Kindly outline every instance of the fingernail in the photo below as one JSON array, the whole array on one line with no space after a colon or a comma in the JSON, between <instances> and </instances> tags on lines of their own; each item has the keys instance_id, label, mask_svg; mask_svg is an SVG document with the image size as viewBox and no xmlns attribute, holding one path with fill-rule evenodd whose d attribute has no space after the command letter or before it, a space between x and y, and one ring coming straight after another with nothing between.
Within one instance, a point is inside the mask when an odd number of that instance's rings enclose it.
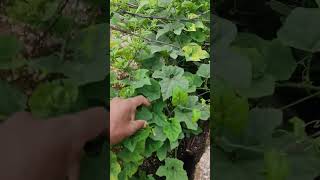
<instances>
[{"instance_id":1,"label":"fingernail","mask_svg":"<svg viewBox=\"0 0 320 180\"><path fill-rule=\"evenodd\" d=\"M148 125L148 122L145 121L144 126L145 129Z\"/></svg>"}]
</instances>

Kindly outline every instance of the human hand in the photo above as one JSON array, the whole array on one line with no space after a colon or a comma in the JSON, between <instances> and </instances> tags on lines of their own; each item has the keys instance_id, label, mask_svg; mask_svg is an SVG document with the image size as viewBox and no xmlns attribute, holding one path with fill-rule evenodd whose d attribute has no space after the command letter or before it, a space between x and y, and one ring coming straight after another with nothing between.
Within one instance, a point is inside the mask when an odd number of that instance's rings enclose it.
<instances>
[{"instance_id":1,"label":"human hand","mask_svg":"<svg viewBox=\"0 0 320 180\"><path fill-rule=\"evenodd\" d=\"M102 133L107 131L108 113L104 108L94 108L74 114L59 117L46 120L41 120L34 117L30 113L24 112L16 113L6 121L0 124L0 179L15 180L55 180L60 179L77 180L79 179L80 160L82 154L82 150L86 142L93 139Z\"/></svg>"},{"instance_id":2,"label":"human hand","mask_svg":"<svg viewBox=\"0 0 320 180\"><path fill-rule=\"evenodd\" d=\"M137 96L132 98L127 99L115 98L111 100L110 105L110 144L116 144L120 142L124 139L132 135L138 130L146 126L147 125L145 121L143 120L135 120L136 110L140 105L150 106L150 103L145 97L141 96Z\"/></svg>"}]
</instances>

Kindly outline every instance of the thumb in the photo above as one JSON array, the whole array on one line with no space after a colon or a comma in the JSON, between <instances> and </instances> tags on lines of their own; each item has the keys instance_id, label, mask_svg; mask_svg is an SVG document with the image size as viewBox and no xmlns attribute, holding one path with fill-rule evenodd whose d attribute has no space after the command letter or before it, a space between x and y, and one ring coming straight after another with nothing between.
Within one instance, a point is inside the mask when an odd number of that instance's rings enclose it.
<instances>
[{"instance_id":1,"label":"thumb","mask_svg":"<svg viewBox=\"0 0 320 180\"><path fill-rule=\"evenodd\" d=\"M130 136L137 132L138 130L147 126L147 122L143 120L137 120L133 121L130 121L129 132L129 136Z\"/></svg>"}]
</instances>

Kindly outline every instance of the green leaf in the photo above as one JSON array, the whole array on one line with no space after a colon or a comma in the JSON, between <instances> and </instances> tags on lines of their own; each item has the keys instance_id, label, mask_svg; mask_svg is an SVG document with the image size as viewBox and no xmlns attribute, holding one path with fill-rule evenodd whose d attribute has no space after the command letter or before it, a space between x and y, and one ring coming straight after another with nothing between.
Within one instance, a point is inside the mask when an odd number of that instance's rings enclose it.
<instances>
[{"instance_id":1,"label":"green leaf","mask_svg":"<svg viewBox=\"0 0 320 180\"><path fill-rule=\"evenodd\" d=\"M250 110L249 118L249 122L246 134L247 143L248 142L251 144L259 144L263 143L268 142L271 140L274 130L281 124L282 120L282 112L281 110L268 108L263 109L257 108L253 108L255 109ZM263 126L260 125L263 124Z\"/></svg>"},{"instance_id":2,"label":"green leaf","mask_svg":"<svg viewBox=\"0 0 320 180\"><path fill-rule=\"evenodd\" d=\"M122 144L130 151L133 152L135 150L137 143L141 141L145 141L149 135L150 133L150 128L144 128L146 129L139 130L135 135L130 138L125 140Z\"/></svg>"},{"instance_id":3,"label":"green leaf","mask_svg":"<svg viewBox=\"0 0 320 180\"><path fill-rule=\"evenodd\" d=\"M128 162L130 163L125 163L123 168L118 177L119 180L128 180L128 178L132 177L138 170L139 166L140 165L135 162Z\"/></svg>"},{"instance_id":4,"label":"green leaf","mask_svg":"<svg viewBox=\"0 0 320 180\"><path fill-rule=\"evenodd\" d=\"M197 130L198 128L198 124L192 120L193 116L193 113L191 112L185 112L179 109L175 109L175 118L180 122L184 122L186 124L187 128L193 130Z\"/></svg>"},{"instance_id":5,"label":"green leaf","mask_svg":"<svg viewBox=\"0 0 320 180\"><path fill-rule=\"evenodd\" d=\"M138 13L144 6L149 4L149 1L147 0L141 0L140 2L139 0L139 5L135 13Z\"/></svg>"},{"instance_id":6,"label":"green leaf","mask_svg":"<svg viewBox=\"0 0 320 180\"><path fill-rule=\"evenodd\" d=\"M216 172L214 177L217 179L230 180L234 180L236 176L238 180L244 180L265 180L265 178L262 173L264 169L263 164L263 159L245 159L235 160L231 159L231 156L223 152L219 149L215 147L214 147L212 155L211 160L211 170L215 172Z\"/></svg>"},{"instance_id":7,"label":"green leaf","mask_svg":"<svg viewBox=\"0 0 320 180\"><path fill-rule=\"evenodd\" d=\"M162 45L151 45L149 46L151 53L152 54L153 54L157 52L161 52L163 51L170 52L173 48L172 46L166 45L160 46Z\"/></svg>"},{"instance_id":8,"label":"green leaf","mask_svg":"<svg viewBox=\"0 0 320 180\"><path fill-rule=\"evenodd\" d=\"M130 80L131 86L131 87L135 89L143 87L145 85L151 85L150 79L147 73L150 71L146 69L139 69L135 71L133 77L134 75L134 79L131 82Z\"/></svg>"},{"instance_id":9,"label":"green leaf","mask_svg":"<svg viewBox=\"0 0 320 180\"><path fill-rule=\"evenodd\" d=\"M155 152L165 143L162 141L155 141L149 138L148 138L146 142L146 149L144 155L147 157L151 156L153 152Z\"/></svg>"},{"instance_id":10,"label":"green leaf","mask_svg":"<svg viewBox=\"0 0 320 180\"><path fill-rule=\"evenodd\" d=\"M70 112L74 109L78 99L78 87L71 83L67 82L63 83L57 82L51 82L45 83L39 85L34 91L29 100L30 109L33 114L40 117L47 117L61 115Z\"/></svg>"},{"instance_id":11,"label":"green leaf","mask_svg":"<svg viewBox=\"0 0 320 180\"><path fill-rule=\"evenodd\" d=\"M172 50L170 54L170 57L174 59L178 59L176 58L180 55L181 57L183 54L181 51L177 50Z\"/></svg>"},{"instance_id":12,"label":"green leaf","mask_svg":"<svg viewBox=\"0 0 320 180\"><path fill-rule=\"evenodd\" d=\"M179 136L182 131L180 123L177 119L173 118L170 118L169 123L168 121L164 127L163 126L163 131L164 133L170 141L171 142L173 142L177 140Z\"/></svg>"},{"instance_id":13,"label":"green leaf","mask_svg":"<svg viewBox=\"0 0 320 180\"><path fill-rule=\"evenodd\" d=\"M266 74L269 74L273 76L275 80L287 80L290 78L296 67L296 63L294 57L292 56L291 49L283 45L279 40L267 41L263 39L256 35L245 33L240 33L237 38L233 43L233 49L243 56L245 56L250 60L252 65L253 79L260 78Z\"/></svg>"},{"instance_id":14,"label":"green leaf","mask_svg":"<svg viewBox=\"0 0 320 180\"><path fill-rule=\"evenodd\" d=\"M1 98L0 105L0 116L9 116L15 112L24 111L26 107L27 98L26 95L25 95L17 89L6 82L0 80L0 100Z\"/></svg>"},{"instance_id":15,"label":"green leaf","mask_svg":"<svg viewBox=\"0 0 320 180\"><path fill-rule=\"evenodd\" d=\"M213 15L213 22L216 22L213 24L213 28L212 28L214 36L213 37L213 46L215 47L219 46L223 46L225 47L229 45L236 37L237 33L237 29L235 24L228 20Z\"/></svg>"},{"instance_id":16,"label":"green leaf","mask_svg":"<svg viewBox=\"0 0 320 180\"><path fill-rule=\"evenodd\" d=\"M29 65L29 66L33 68L33 69L40 70L45 73L59 73L61 72L60 67L61 69L61 64L63 63L59 57L55 55L50 55L48 56L42 57L30 60Z\"/></svg>"},{"instance_id":17,"label":"green leaf","mask_svg":"<svg viewBox=\"0 0 320 180\"><path fill-rule=\"evenodd\" d=\"M215 53L216 59L216 60L212 62L213 72L216 77L225 81L234 88L239 89L246 88L250 87L252 78L252 73L251 69L252 69L250 61L248 58L241 56L233 51L229 48L217 48Z\"/></svg>"},{"instance_id":18,"label":"green leaf","mask_svg":"<svg viewBox=\"0 0 320 180\"><path fill-rule=\"evenodd\" d=\"M196 28L205 29L206 28L202 21L197 21L195 22Z\"/></svg>"},{"instance_id":19,"label":"green leaf","mask_svg":"<svg viewBox=\"0 0 320 180\"><path fill-rule=\"evenodd\" d=\"M189 72L185 72L184 75L184 77L188 80L189 84L189 86L188 93L195 92L197 87L200 87L203 83L203 81L199 75L193 74Z\"/></svg>"},{"instance_id":20,"label":"green leaf","mask_svg":"<svg viewBox=\"0 0 320 180\"><path fill-rule=\"evenodd\" d=\"M188 101L188 96L187 92L182 89L178 86L174 88L173 91L172 100L172 104L175 106L182 105L182 106L186 104Z\"/></svg>"},{"instance_id":21,"label":"green leaf","mask_svg":"<svg viewBox=\"0 0 320 180\"><path fill-rule=\"evenodd\" d=\"M266 71L266 60L260 49L254 48L233 47L232 47L232 49L236 51L242 56L249 59L251 63L252 71L252 78L254 79L258 79L265 75Z\"/></svg>"},{"instance_id":22,"label":"green leaf","mask_svg":"<svg viewBox=\"0 0 320 180\"><path fill-rule=\"evenodd\" d=\"M16 68L22 66L25 62L23 58L17 58L17 56L23 48L23 44L14 36L2 35L0 35L0 69L7 69Z\"/></svg>"},{"instance_id":23,"label":"green leaf","mask_svg":"<svg viewBox=\"0 0 320 180\"><path fill-rule=\"evenodd\" d=\"M170 142L170 150L172 150L178 147L179 145L179 141L177 140L173 142Z\"/></svg>"},{"instance_id":24,"label":"green leaf","mask_svg":"<svg viewBox=\"0 0 320 180\"><path fill-rule=\"evenodd\" d=\"M192 13L191 13L187 15L188 19L195 19L199 17L199 15Z\"/></svg>"},{"instance_id":25,"label":"green leaf","mask_svg":"<svg viewBox=\"0 0 320 180\"><path fill-rule=\"evenodd\" d=\"M106 59L107 46L106 42L108 37L107 28L107 24L96 24L84 29L74 38L70 44L70 48L74 50L74 55L72 61L67 61L61 65L60 72L68 77L75 83L79 85L86 84L90 82L95 82L103 80L107 76L108 72L108 62L103 59Z\"/></svg>"},{"instance_id":26,"label":"green leaf","mask_svg":"<svg viewBox=\"0 0 320 180\"><path fill-rule=\"evenodd\" d=\"M166 7L172 3L172 0L158 0L158 6L161 7Z\"/></svg>"},{"instance_id":27,"label":"green leaf","mask_svg":"<svg viewBox=\"0 0 320 180\"><path fill-rule=\"evenodd\" d=\"M153 118L151 122L149 123L154 123L159 126L164 126L167 120L167 118L165 114L163 113L163 109L165 105L163 101L160 100L160 101L153 103L152 108L153 114Z\"/></svg>"},{"instance_id":28,"label":"green leaf","mask_svg":"<svg viewBox=\"0 0 320 180\"><path fill-rule=\"evenodd\" d=\"M293 132L296 137L302 139L307 137L307 135L305 129L305 122L299 118L298 117L294 117L290 119L289 118L289 122L293 125Z\"/></svg>"},{"instance_id":29,"label":"green leaf","mask_svg":"<svg viewBox=\"0 0 320 180\"><path fill-rule=\"evenodd\" d=\"M176 35L180 35L185 26L184 24L179 22L176 22L172 24L172 28L175 30L173 31Z\"/></svg>"},{"instance_id":30,"label":"green leaf","mask_svg":"<svg viewBox=\"0 0 320 180\"><path fill-rule=\"evenodd\" d=\"M319 19L320 15L320 8L305 8L299 7L295 8L287 18L285 22L277 34L280 41L286 45L299 49L311 52L320 52L320 42L319 38L320 30L320 23Z\"/></svg>"},{"instance_id":31,"label":"green leaf","mask_svg":"<svg viewBox=\"0 0 320 180\"><path fill-rule=\"evenodd\" d=\"M161 177L164 176L166 177L166 180L188 180L188 177L186 172L183 168L183 162L177 159L171 158L166 158L164 166L160 166L155 174Z\"/></svg>"},{"instance_id":32,"label":"green leaf","mask_svg":"<svg viewBox=\"0 0 320 180\"><path fill-rule=\"evenodd\" d=\"M168 23L170 24L167 24L163 25L163 28L158 30L156 36L156 40L161 36L172 30L172 24Z\"/></svg>"},{"instance_id":33,"label":"green leaf","mask_svg":"<svg viewBox=\"0 0 320 180\"><path fill-rule=\"evenodd\" d=\"M301 152L288 154L287 158L290 164L288 165L290 166L289 173L290 173L288 179L296 180L305 179L314 179L314 178L319 176L319 172L320 162L319 156L315 156L315 154L309 152L303 151Z\"/></svg>"},{"instance_id":34,"label":"green leaf","mask_svg":"<svg viewBox=\"0 0 320 180\"><path fill-rule=\"evenodd\" d=\"M273 40L270 44L269 48L267 50L266 55L267 65L266 72L272 75L275 79L276 80L281 80L281 81L285 80L289 80L289 79L295 70L297 65L289 47L285 47L279 40Z\"/></svg>"},{"instance_id":35,"label":"green leaf","mask_svg":"<svg viewBox=\"0 0 320 180\"><path fill-rule=\"evenodd\" d=\"M126 163L135 162L140 162L145 158L137 151L130 152L128 149L124 149L118 153L117 154L119 158L120 159L124 162ZM138 142L140 143L143 141Z\"/></svg>"},{"instance_id":36,"label":"green leaf","mask_svg":"<svg viewBox=\"0 0 320 180\"><path fill-rule=\"evenodd\" d=\"M275 81L273 77L273 76L267 74L260 78L252 80L251 86L249 88L243 89L239 89L239 93L244 96L248 98L257 98L271 95L274 93L275 85Z\"/></svg>"},{"instance_id":37,"label":"green leaf","mask_svg":"<svg viewBox=\"0 0 320 180\"><path fill-rule=\"evenodd\" d=\"M162 94L163 100L165 100L172 96L173 91L174 87L178 86L183 89L187 90L189 85L188 82L188 80L183 77L184 71L182 68L175 66L163 66L161 71L155 71L152 76L154 78L158 78L162 79L159 83L161 88L161 92Z\"/></svg>"},{"instance_id":38,"label":"green leaf","mask_svg":"<svg viewBox=\"0 0 320 180\"><path fill-rule=\"evenodd\" d=\"M264 157L266 173L266 179L269 180L284 180L288 179L289 171L289 163L287 158L286 155L275 150L271 150L266 152L265 151Z\"/></svg>"},{"instance_id":39,"label":"green leaf","mask_svg":"<svg viewBox=\"0 0 320 180\"><path fill-rule=\"evenodd\" d=\"M195 32L196 30L196 24L189 22L188 21L185 25L185 28L183 28L187 31Z\"/></svg>"},{"instance_id":40,"label":"green leaf","mask_svg":"<svg viewBox=\"0 0 320 180\"><path fill-rule=\"evenodd\" d=\"M186 61L201 61L199 60L203 59L209 58L209 53L204 50L202 50L201 46L195 43L190 43L186 45L182 48L182 49L184 53L185 58L186 56Z\"/></svg>"},{"instance_id":41,"label":"green leaf","mask_svg":"<svg viewBox=\"0 0 320 180\"><path fill-rule=\"evenodd\" d=\"M289 5L285 3L275 0L271 0L271 1L267 3L272 9L273 10L277 12L282 15L287 16L289 15L292 10L292 7Z\"/></svg>"},{"instance_id":42,"label":"green leaf","mask_svg":"<svg viewBox=\"0 0 320 180\"><path fill-rule=\"evenodd\" d=\"M141 170L140 169L137 176L130 179L131 180L155 180L155 179L152 174L147 175L145 171Z\"/></svg>"},{"instance_id":43,"label":"green leaf","mask_svg":"<svg viewBox=\"0 0 320 180\"><path fill-rule=\"evenodd\" d=\"M169 143L166 141L157 151L156 153L159 160L162 161L166 158L168 150L169 150Z\"/></svg>"},{"instance_id":44,"label":"green leaf","mask_svg":"<svg viewBox=\"0 0 320 180\"><path fill-rule=\"evenodd\" d=\"M236 38L232 43L231 45L234 46L244 48L254 48L258 50L258 53L263 54L264 50L264 49L268 47L268 41L267 41L255 34L251 33L238 33L237 37Z\"/></svg>"},{"instance_id":45,"label":"green leaf","mask_svg":"<svg viewBox=\"0 0 320 180\"><path fill-rule=\"evenodd\" d=\"M161 71L159 70L154 72L152 76L154 78L158 78L162 79L169 78L178 77L182 77L184 73L184 70L181 68L177 66L163 66Z\"/></svg>"},{"instance_id":46,"label":"green leaf","mask_svg":"<svg viewBox=\"0 0 320 180\"><path fill-rule=\"evenodd\" d=\"M215 100L213 103L213 107L215 107L213 113L213 118L215 121L216 126L222 130L235 134L239 134L244 131L247 126L249 113L249 105L247 99L242 97L236 96L235 92L229 87L222 83L218 81L214 83L215 89L215 93L213 97Z\"/></svg>"},{"instance_id":47,"label":"green leaf","mask_svg":"<svg viewBox=\"0 0 320 180\"><path fill-rule=\"evenodd\" d=\"M135 92L135 89L131 86L127 86L129 87L125 87L120 90L119 95L120 97L127 98L134 96Z\"/></svg>"},{"instance_id":48,"label":"green leaf","mask_svg":"<svg viewBox=\"0 0 320 180\"><path fill-rule=\"evenodd\" d=\"M210 78L210 64L201 64L196 74L201 77L208 78Z\"/></svg>"},{"instance_id":49,"label":"green leaf","mask_svg":"<svg viewBox=\"0 0 320 180\"><path fill-rule=\"evenodd\" d=\"M151 132L150 138L155 141L160 141L162 142L166 140L167 138L162 129L163 128L159 126L155 126L153 130L152 128L152 134Z\"/></svg>"},{"instance_id":50,"label":"green leaf","mask_svg":"<svg viewBox=\"0 0 320 180\"><path fill-rule=\"evenodd\" d=\"M190 37L194 40L200 43L204 42L207 38L208 33L207 33L200 31L195 31L197 32L192 32L190 33Z\"/></svg>"},{"instance_id":51,"label":"green leaf","mask_svg":"<svg viewBox=\"0 0 320 180\"><path fill-rule=\"evenodd\" d=\"M145 107L140 107L142 108L138 110L136 114L136 120L141 120L150 121L152 118L152 113Z\"/></svg>"},{"instance_id":52,"label":"green leaf","mask_svg":"<svg viewBox=\"0 0 320 180\"><path fill-rule=\"evenodd\" d=\"M200 119L201 115L201 111L198 109L193 109L192 112L192 122L195 123Z\"/></svg>"},{"instance_id":53,"label":"green leaf","mask_svg":"<svg viewBox=\"0 0 320 180\"><path fill-rule=\"evenodd\" d=\"M160 86L158 82L159 81L153 80L155 79L150 79L151 85L146 85L141 88L135 90L139 94L141 94L148 98L149 101L154 101L160 98L161 94Z\"/></svg>"},{"instance_id":54,"label":"green leaf","mask_svg":"<svg viewBox=\"0 0 320 180\"><path fill-rule=\"evenodd\" d=\"M154 112L153 114L153 118L151 122L151 123L155 123L157 125L162 127L163 126L164 126L167 120L167 119L166 115L162 112Z\"/></svg>"},{"instance_id":55,"label":"green leaf","mask_svg":"<svg viewBox=\"0 0 320 180\"><path fill-rule=\"evenodd\" d=\"M117 161L117 158L115 154L111 151L110 152L110 159L111 157L110 163L111 167L110 168L110 180L118 180L118 175L121 171L121 169L120 165Z\"/></svg>"},{"instance_id":56,"label":"green leaf","mask_svg":"<svg viewBox=\"0 0 320 180\"><path fill-rule=\"evenodd\" d=\"M207 120L210 116L210 105L204 104L198 104L193 108L198 108L196 109L200 110L201 114L200 119L203 120Z\"/></svg>"}]
</instances>

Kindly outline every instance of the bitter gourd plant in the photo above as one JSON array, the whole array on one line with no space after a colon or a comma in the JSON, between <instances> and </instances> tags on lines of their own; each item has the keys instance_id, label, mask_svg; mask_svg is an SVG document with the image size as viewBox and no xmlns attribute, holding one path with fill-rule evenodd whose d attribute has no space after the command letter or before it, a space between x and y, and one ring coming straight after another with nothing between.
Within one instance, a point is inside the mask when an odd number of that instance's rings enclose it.
<instances>
[{"instance_id":1,"label":"bitter gourd plant","mask_svg":"<svg viewBox=\"0 0 320 180\"><path fill-rule=\"evenodd\" d=\"M286 6L289 11L288 16L284 16L283 26L278 30L276 39L266 40L249 31L239 31L235 23L217 16L213 18L212 28L214 36L214 57L212 61L213 75L213 90L212 94L213 100L212 108L213 124L211 138L213 157L211 156L212 178L228 180L234 179L277 180L283 180L314 179L319 176L319 158L320 142L319 133L307 134L306 127L311 125L316 126L317 122L305 123L300 117L292 116L286 119L283 112L289 108L311 98L319 98L319 87L315 86L310 78L310 63L316 53L320 51L320 23L320 11L319 7L309 8L296 7L292 9ZM275 89L280 87L297 88L305 89L310 94L303 98L282 107L273 103L262 100L267 97L273 97ZM292 82L291 78L294 72L298 72L303 68L303 77L301 82Z\"/></svg>"},{"instance_id":2,"label":"bitter gourd plant","mask_svg":"<svg viewBox=\"0 0 320 180\"><path fill-rule=\"evenodd\" d=\"M31 111L33 115L42 119L79 111L94 106L107 104L107 91L108 83L107 50L108 32L105 13L106 5L105 1L96 0L94 1L73 1L72 7L69 0L52 0L48 1L40 0L31 0L23 1L15 0L13 1L3 1L1 9L2 16L6 16L9 20L5 25L17 27L18 32L4 35L0 35L0 69L1 73L0 88L0 119L5 120L16 111ZM107 177L107 152L106 139L103 145L87 152L81 164L80 180L91 179L103 179ZM34 39L28 33L24 34L18 33L25 30L33 32ZM89 8L88 14L82 12L80 6ZM54 47L46 44L53 39ZM28 52L27 46L32 47L35 51ZM20 40L30 38L29 42ZM82 20L84 14L87 19Z\"/></svg>"},{"instance_id":3,"label":"bitter gourd plant","mask_svg":"<svg viewBox=\"0 0 320 180\"><path fill-rule=\"evenodd\" d=\"M111 148L111 180L140 179L152 179L164 177L168 180L184 180L188 179L187 173L183 166L183 162L177 158L175 153L182 138L193 136L202 132L198 122L208 120L210 115L209 110L210 103L209 92L210 83L209 34L210 30L209 15L209 0L198 1L166 0L145 0L141 1L111 0L111 39L110 43L111 71L111 97L120 97L125 98L142 95L148 98L152 104L150 108L143 107L138 110L136 118L148 121L148 127L142 130L119 145ZM163 162L154 174L147 174L138 167L148 158L152 156Z\"/></svg>"}]
</instances>

